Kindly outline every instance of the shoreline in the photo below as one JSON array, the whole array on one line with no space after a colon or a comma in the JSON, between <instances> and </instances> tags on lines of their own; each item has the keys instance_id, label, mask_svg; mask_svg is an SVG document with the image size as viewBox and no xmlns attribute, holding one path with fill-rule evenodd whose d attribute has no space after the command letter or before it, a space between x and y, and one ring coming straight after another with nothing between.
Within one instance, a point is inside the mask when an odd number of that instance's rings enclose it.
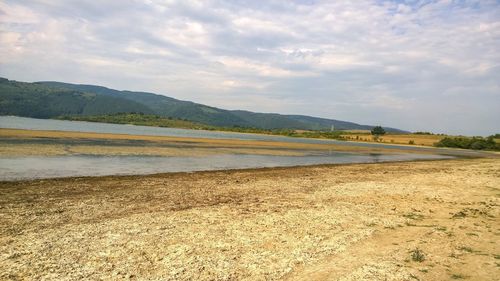
<instances>
[{"instance_id":1,"label":"shoreline","mask_svg":"<svg viewBox=\"0 0 500 281\"><path fill-rule=\"evenodd\" d=\"M54 178L117 176L134 176L147 177L152 174L174 172L218 171L224 167L228 170L263 168L285 168L316 165L338 165L342 162L373 163L386 163L423 160L422 158L450 157L459 158L498 158L499 154L482 152L441 150L437 149L428 149L414 151L387 147L382 148L360 147L353 145L319 144L288 142L195 138L111 134L107 133L90 133L34 130L0 129L0 159L4 168L3 181L11 182L27 180L40 180ZM67 160L66 164L76 163L85 169L81 171L66 169L61 160ZM32 169L34 175L31 179L22 175L27 168ZM247 164L239 164L239 160L249 159ZM111 165L105 157L114 157ZM10 159L13 166L9 168ZM144 163L139 168L138 163Z\"/></svg>"},{"instance_id":2,"label":"shoreline","mask_svg":"<svg viewBox=\"0 0 500 281\"><path fill-rule=\"evenodd\" d=\"M290 136L278 134L259 132L241 132L229 130L224 130L196 128L174 127L167 127L148 125L140 125L116 122L116 123L111 122L91 121L70 120L55 118L46 118L44 119L9 115L5 117L28 118L42 120L46 120L65 121L95 124L122 125L149 128L159 128L200 131L207 132L214 132L226 134L267 136L282 137L296 139L327 141L329 140L343 142L349 142L361 144L378 145L390 145L406 147L426 148L436 148L432 145L448 135L442 134L414 134L410 132L392 133L387 133L382 139L388 139L391 141L383 141L379 142L371 140L366 140L374 137L370 134L363 134L350 130L340 130L346 132L340 136L344 139L320 138L301 136ZM356 140L360 137L366 139L364 140ZM409 144L408 141L413 141L415 144ZM448 147L440 147L444 149Z\"/></svg>"}]
</instances>

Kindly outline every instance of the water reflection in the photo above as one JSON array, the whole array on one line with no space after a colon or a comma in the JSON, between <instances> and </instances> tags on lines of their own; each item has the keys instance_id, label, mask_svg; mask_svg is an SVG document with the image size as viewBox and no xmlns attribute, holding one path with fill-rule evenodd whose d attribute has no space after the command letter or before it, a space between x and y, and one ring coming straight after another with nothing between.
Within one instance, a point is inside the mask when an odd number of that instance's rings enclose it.
<instances>
[{"instance_id":1,"label":"water reflection","mask_svg":"<svg viewBox=\"0 0 500 281\"><path fill-rule=\"evenodd\" d=\"M382 161L381 156L383 154L373 153L368 154L371 156L374 163L377 163Z\"/></svg>"}]
</instances>

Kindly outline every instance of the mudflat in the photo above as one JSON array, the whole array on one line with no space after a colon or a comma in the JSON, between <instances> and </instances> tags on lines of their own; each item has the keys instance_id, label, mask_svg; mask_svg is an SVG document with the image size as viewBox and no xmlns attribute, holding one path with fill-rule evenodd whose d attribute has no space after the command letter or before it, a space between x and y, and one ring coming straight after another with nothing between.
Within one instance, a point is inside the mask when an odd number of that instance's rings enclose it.
<instances>
[{"instance_id":1,"label":"mudflat","mask_svg":"<svg viewBox=\"0 0 500 281\"><path fill-rule=\"evenodd\" d=\"M277 155L300 156L308 154L312 151L328 151L333 150L337 151L361 153L399 153L408 151L394 149L350 146L331 144L316 144L292 142L230 139L196 138L165 136L152 136L117 134L33 130L9 129L0 129L0 156L16 157L21 156L52 156L85 154L86 155L145 155L168 156L200 156L232 153L262 155ZM424 151L420 153L431 153Z\"/></svg>"},{"instance_id":2,"label":"mudflat","mask_svg":"<svg viewBox=\"0 0 500 281\"><path fill-rule=\"evenodd\" d=\"M122 278L141 280L444 280L452 279L495 280L500 274L500 162L498 158L371 164L339 165L228 171L162 174L147 176L114 176L90 178L73 178L0 183L0 280L116 280Z\"/></svg>"},{"instance_id":3,"label":"mudflat","mask_svg":"<svg viewBox=\"0 0 500 281\"><path fill-rule=\"evenodd\" d=\"M302 156L317 152L321 153L327 151L362 153L366 154L381 153L386 154L409 153L450 155L460 157L498 157L498 152L492 152L410 146L394 146L386 144L382 146L365 147L354 142L346 142L341 144L329 143L318 144L297 142L230 139L196 138L167 136L155 136L97 133L33 130L11 129L0 128L0 157L47 156L80 155L94 155L98 156L121 155L177 156L202 156L218 154L229 154L234 153L243 154L289 156ZM410 147L414 150L403 149Z\"/></svg>"}]
</instances>

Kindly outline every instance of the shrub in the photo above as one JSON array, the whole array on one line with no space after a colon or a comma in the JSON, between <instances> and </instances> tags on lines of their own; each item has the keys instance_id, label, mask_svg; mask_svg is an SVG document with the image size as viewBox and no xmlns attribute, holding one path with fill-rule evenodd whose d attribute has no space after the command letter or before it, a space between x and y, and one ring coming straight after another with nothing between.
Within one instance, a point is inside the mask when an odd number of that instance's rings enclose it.
<instances>
[{"instance_id":1,"label":"shrub","mask_svg":"<svg viewBox=\"0 0 500 281\"><path fill-rule=\"evenodd\" d=\"M414 132L413 134L420 135L434 135L434 134L430 132L426 132L416 131L418 132Z\"/></svg>"},{"instance_id":2,"label":"shrub","mask_svg":"<svg viewBox=\"0 0 500 281\"><path fill-rule=\"evenodd\" d=\"M500 150L500 144L496 143L493 136L485 138L481 137L474 137L470 138L462 137L458 137L454 138L450 137L446 137L441 140L434 145L440 147L462 148L463 149L486 150L484 149L493 150Z\"/></svg>"},{"instance_id":3,"label":"shrub","mask_svg":"<svg viewBox=\"0 0 500 281\"><path fill-rule=\"evenodd\" d=\"M425 255L422 250L421 250L417 248L412 251L411 252L411 257L413 261L419 262L423 262L425 259Z\"/></svg>"}]
</instances>

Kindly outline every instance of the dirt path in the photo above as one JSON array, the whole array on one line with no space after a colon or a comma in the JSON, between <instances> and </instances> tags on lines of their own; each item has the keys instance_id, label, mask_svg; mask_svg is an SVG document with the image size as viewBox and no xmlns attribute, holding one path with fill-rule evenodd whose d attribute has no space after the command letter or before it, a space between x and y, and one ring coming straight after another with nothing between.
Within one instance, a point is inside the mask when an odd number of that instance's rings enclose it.
<instances>
[{"instance_id":1,"label":"dirt path","mask_svg":"<svg viewBox=\"0 0 500 281\"><path fill-rule=\"evenodd\" d=\"M493 280L500 275L500 220L500 161L496 159L463 160L306 167L218 172L185 173L145 176L58 179L11 183L0 183L0 280L115 280L123 278L138 280L281 280Z\"/></svg>"}]
</instances>

